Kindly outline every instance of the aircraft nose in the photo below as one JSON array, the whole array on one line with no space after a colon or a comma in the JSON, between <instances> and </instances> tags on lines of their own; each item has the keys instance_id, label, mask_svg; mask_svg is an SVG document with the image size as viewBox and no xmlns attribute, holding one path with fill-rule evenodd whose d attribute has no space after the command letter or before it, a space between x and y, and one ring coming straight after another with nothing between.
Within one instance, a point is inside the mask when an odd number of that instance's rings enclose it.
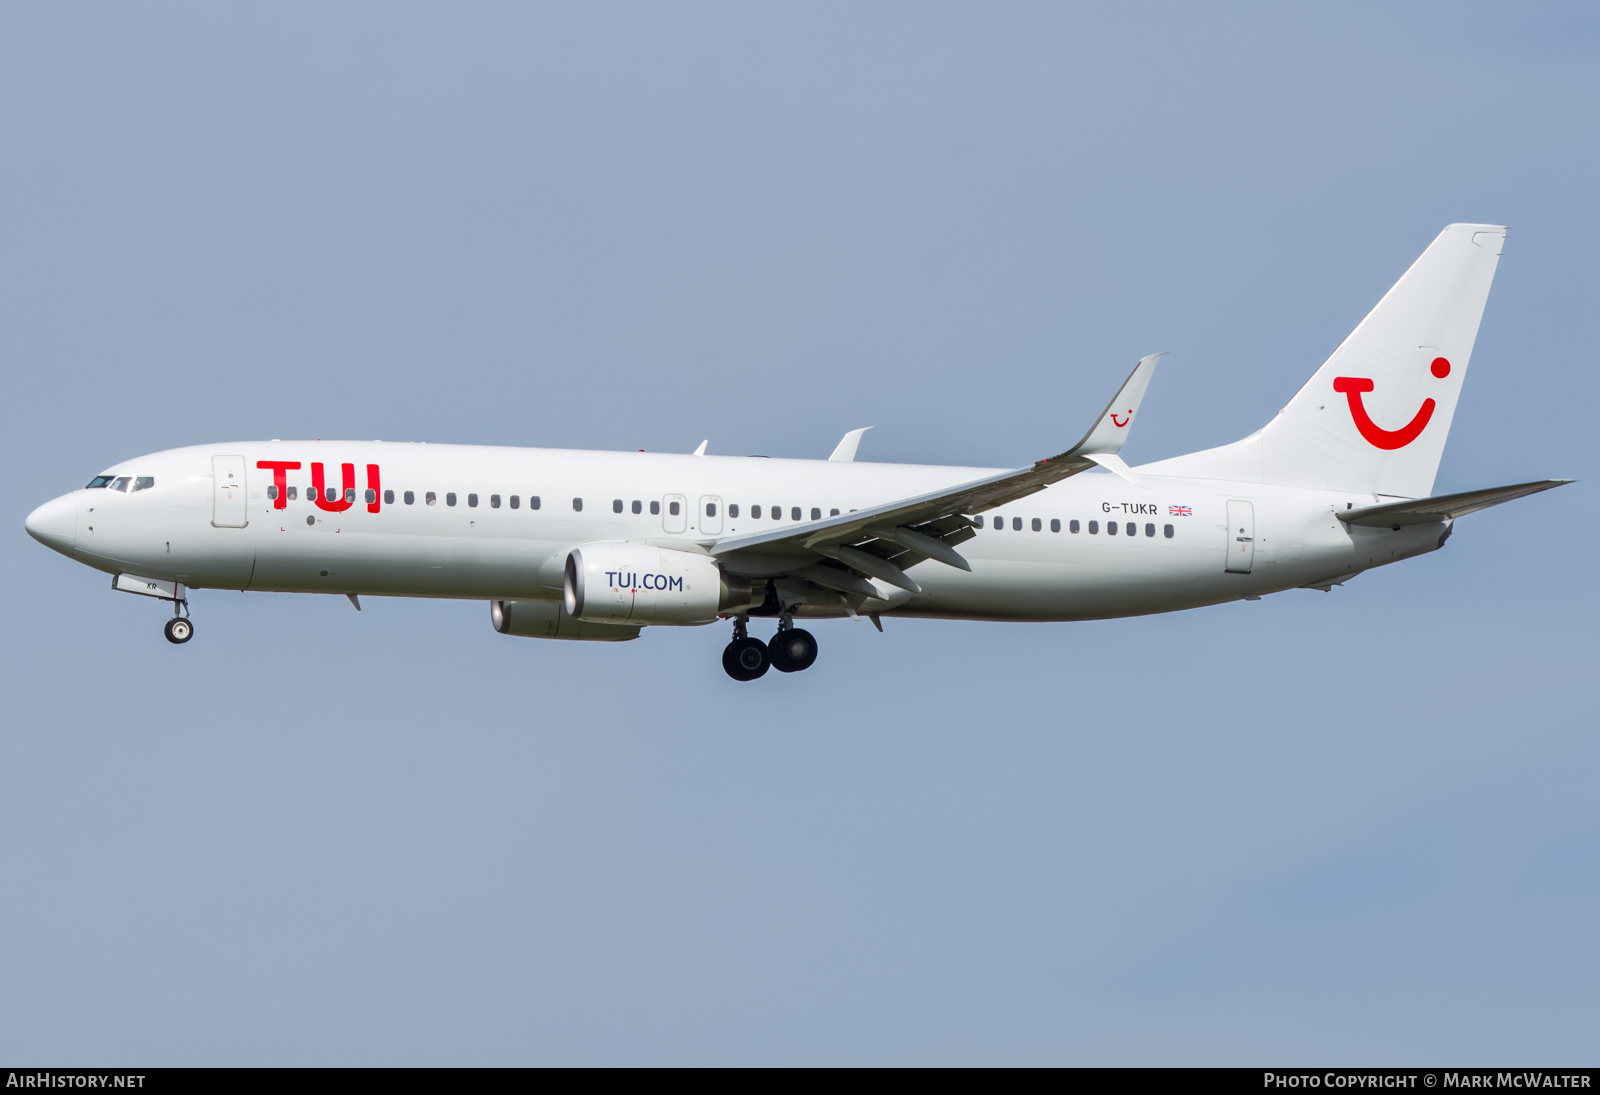
<instances>
[{"instance_id":1,"label":"aircraft nose","mask_svg":"<svg viewBox=\"0 0 1600 1095\"><path fill-rule=\"evenodd\" d=\"M25 520L26 531L37 540L49 547L63 553L69 553L74 550L77 518L77 499L72 493L52 500L36 508Z\"/></svg>"}]
</instances>

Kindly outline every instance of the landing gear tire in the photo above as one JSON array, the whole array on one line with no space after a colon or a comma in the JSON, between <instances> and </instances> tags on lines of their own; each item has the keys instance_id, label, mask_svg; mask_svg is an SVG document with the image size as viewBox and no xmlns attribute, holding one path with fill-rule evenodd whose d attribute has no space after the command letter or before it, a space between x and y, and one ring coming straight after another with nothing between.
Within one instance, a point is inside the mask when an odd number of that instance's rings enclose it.
<instances>
[{"instance_id":1,"label":"landing gear tire","mask_svg":"<svg viewBox=\"0 0 1600 1095\"><path fill-rule=\"evenodd\" d=\"M723 667L730 677L738 681L752 681L764 675L772 663L766 644L755 638L734 639L725 649L722 657Z\"/></svg>"},{"instance_id":2,"label":"landing gear tire","mask_svg":"<svg viewBox=\"0 0 1600 1095\"><path fill-rule=\"evenodd\" d=\"M782 672L791 673L802 671L810 667L816 660L818 653L818 644L810 632L798 628L788 628L779 632L774 638L770 646L770 658L772 667Z\"/></svg>"},{"instance_id":3,"label":"landing gear tire","mask_svg":"<svg viewBox=\"0 0 1600 1095\"><path fill-rule=\"evenodd\" d=\"M184 617L174 617L167 622L164 628L164 634L167 640L174 644L182 644L187 642L192 638L194 629L191 621Z\"/></svg>"}]
</instances>

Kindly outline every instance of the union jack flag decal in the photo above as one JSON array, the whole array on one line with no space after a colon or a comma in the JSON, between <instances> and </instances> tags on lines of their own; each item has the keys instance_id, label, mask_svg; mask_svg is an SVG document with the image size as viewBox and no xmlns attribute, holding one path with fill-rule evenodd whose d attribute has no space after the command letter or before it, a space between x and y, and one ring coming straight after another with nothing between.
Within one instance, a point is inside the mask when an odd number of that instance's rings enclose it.
<instances>
[{"instance_id":1,"label":"union jack flag decal","mask_svg":"<svg viewBox=\"0 0 1600 1095\"><path fill-rule=\"evenodd\" d=\"M1169 515L1174 516L1185 517L1192 516L1192 508L1188 506L1171 505L1169 508Z\"/></svg>"}]
</instances>

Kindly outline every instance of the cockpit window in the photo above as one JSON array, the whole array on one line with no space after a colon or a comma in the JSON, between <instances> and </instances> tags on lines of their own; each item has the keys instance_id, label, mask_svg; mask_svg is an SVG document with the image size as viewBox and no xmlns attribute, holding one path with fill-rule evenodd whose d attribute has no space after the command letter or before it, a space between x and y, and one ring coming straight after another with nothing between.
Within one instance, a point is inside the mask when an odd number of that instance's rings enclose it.
<instances>
[{"instance_id":1,"label":"cockpit window","mask_svg":"<svg viewBox=\"0 0 1600 1095\"><path fill-rule=\"evenodd\" d=\"M106 488L112 481L113 477L108 475L100 475L93 478L87 485L85 489L89 489Z\"/></svg>"},{"instance_id":2,"label":"cockpit window","mask_svg":"<svg viewBox=\"0 0 1600 1095\"><path fill-rule=\"evenodd\" d=\"M155 477L145 476L135 478L132 489L135 492L155 487Z\"/></svg>"},{"instance_id":3,"label":"cockpit window","mask_svg":"<svg viewBox=\"0 0 1600 1095\"><path fill-rule=\"evenodd\" d=\"M127 476L119 476L110 484L109 489L127 493L131 479L132 478Z\"/></svg>"}]
</instances>

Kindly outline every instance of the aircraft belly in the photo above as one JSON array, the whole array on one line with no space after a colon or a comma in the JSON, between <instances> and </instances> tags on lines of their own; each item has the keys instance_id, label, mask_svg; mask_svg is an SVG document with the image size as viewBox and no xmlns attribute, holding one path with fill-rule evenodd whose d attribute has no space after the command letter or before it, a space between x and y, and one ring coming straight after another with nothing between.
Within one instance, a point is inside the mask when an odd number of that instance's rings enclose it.
<instances>
[{"instance_id":1,"label":"aircraft belly","mask_svg":"<svg viewBox=\"0 0 1600 1095\"><path fill-rule=\"evenodd\" d=\"M954 618L1027 621L1082 620L1152 613L1225 601L1241 595L1222 581L1220 551L1165 548L1158 557L1131 559L1112 548L1084 544L1068 552L1052 551L1049 558L974 559L971 575L952 570L934 576L928 563L911 571L925 591L893 614Z\"/></svg>"}]
</instances>

